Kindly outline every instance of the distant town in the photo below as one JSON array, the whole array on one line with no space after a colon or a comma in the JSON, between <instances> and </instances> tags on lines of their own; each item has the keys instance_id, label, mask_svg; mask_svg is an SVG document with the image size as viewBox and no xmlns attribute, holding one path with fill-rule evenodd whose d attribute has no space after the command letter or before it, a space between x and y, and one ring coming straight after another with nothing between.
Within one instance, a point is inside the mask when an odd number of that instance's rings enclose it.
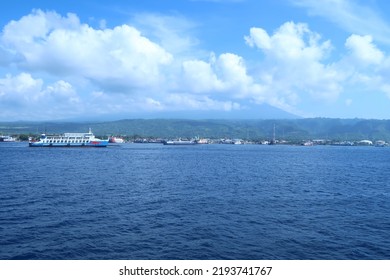
<instances>
[{"instance_id":1,"label":"distant town","mask_svg":"<svg viewBox=\"0 0 390 280\"><path fill-rule=\"evenodd\" d=\"M158 144L168 144L170 143L179 145L192 144L222 144L245 145L293 145L310 146L321 145L344 146L367 146L386 147L390 145L390 143L383 140L371 141L372 140L344 141L340 141L323 139L319 139L296 141L291 141L279 139L263 140L234 139L224 138L217 139L211 138L201 138L197 137L191 138L177 138L173 139L149 137L138 137L117 135L115 136L98 136L101 138L108 138L112 144L135 143L147 144L151 143ZM39 139L39 135L0 135L0 142L20 142L27 141L32 138L35 139Z\"/></svg>"},{"instance_id":2,"label":"distant town","mask_svg":"<svg viewBox=\"0 0 390 280\"><path fill-rule=\"evenodd\" d=\"M382 147L389 146L389 143L382 140L379 140L374 142L370 140L348 141L336 141L321 139L317 139L302 141L291 141L274 139L270 140L263 140L257 141L242 139L233 139L225 138L221 139L199 138L180 138L175 140L192 141L198 144L227 144L242 145L247 144L266 145L296 145L307 146L322 145L345 146L375 146ZM142 138L130 139L126 138L125 142L134 143L163 143L172 139L154 138Z\"/></svg>"},{"instance_id":3,"label":"distant town","mask_svg":"<svg viewBox=\"0 0 390 280\"><path fill-rule=\"evenodd\" d=\"M106 139L110 137L116 137L119 141L129 143L202 144L245 144L268 145L297 145L308 146L323 145L346 146L370 146L385 147L390 145L390 120L342 119L314 118L310 119L252 120L198 120L176 119L128 119L115 121L89 122L0 122L0 142L27 141L32 138L38 139L42 133L50 135L74 132L86 132L91 128L94 134L101 139Z\"/></svg>"}]
</instances>

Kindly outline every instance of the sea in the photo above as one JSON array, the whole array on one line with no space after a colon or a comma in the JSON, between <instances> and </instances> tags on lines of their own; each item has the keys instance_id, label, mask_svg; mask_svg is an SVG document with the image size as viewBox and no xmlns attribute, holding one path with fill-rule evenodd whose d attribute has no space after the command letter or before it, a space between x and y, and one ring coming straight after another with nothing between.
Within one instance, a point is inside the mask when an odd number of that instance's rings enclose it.
<instances>
[{"instance_id":1,"label":"sea","mask_svg":"<svg viewBox=\"0 0 390 280\"><path fill-rule=\"evenodd\" d=\"M221 145L165 146L161 144L137 144L129 143L101 148L29 148L27 143L0 143L0 260L123 260L228 260L251 259L284 260L373 260L390 259L390 147L361 147L261 145Z\"/></svg>"}]
</instances>

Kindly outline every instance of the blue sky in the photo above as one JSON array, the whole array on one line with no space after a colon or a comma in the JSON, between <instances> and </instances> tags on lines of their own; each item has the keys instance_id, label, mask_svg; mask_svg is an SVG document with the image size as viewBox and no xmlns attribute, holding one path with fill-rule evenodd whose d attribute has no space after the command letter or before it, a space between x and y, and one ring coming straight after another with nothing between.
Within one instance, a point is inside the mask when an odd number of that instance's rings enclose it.
<instances>
[{"instance_id":1,"label":"blue sky","mask_svg":"<svg viewBox=\"0 0 390 280\"><path fill-rule=\"evenodd\" d=\"M390 119L390 3L385 0L277 0L273 1L241 0L89 1L26 1L3 4L0 13L0 121L22 120L95 119L110 116L146 116L158 113L174 113L177 117L182 112L214 113L229 112L236 115L247 110L262 110L264 104L304 117L371 118Z\"/></svg>"}]
</instances>

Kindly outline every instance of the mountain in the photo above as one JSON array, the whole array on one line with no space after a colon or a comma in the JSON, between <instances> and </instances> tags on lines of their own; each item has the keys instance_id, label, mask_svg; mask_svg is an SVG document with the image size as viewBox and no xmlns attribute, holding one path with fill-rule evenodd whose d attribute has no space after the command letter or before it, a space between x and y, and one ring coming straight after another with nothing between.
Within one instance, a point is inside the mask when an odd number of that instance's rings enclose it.
<instances>
[{"instance_id":1,"label":"mountain","mask_svg":"<svg viewBox=\"0 0 390 280\"><path fill-rule=\"evenodd\" d=\"M198 136L208 138L237 138L255 140L272 139L274 127L277 139L296 141L312 139L345 140L381 140L390 141L390 120L343 119L311 118L309 119L273 119L265 120L253 119L249 120L237 119L148 119L126 119L114 121L86 122L14 122L0 123L0 134L29 134L52 133L79 132L88 131L90 126L94 133L101 136L114 135L120 135L130 137L159 137L166 138Z\"/></svg>"},{"instance_id":2,"label":"mountain","mask_svg":"<svg viewBox=\"0 0 390 280\"><path fill-rule=\"evenodd\" d=\"M87 121L93 122L106 121L113 121L123 119L179 119L202 120L207 119L230 120L259 119L296 119L301 117L287 112L267 104L255 104L248 102L244 103L241 103L241 108L228 111L218 110L185 110L172 111L150 112L117 113L113 113L102 115L97 115L93 117L88 117ZM79 117L77 118L61 120L61 122L82 122L86 119Z\"/></svg>"},{"instance_id":3,"label":"mountain","mask_svg":"<svg viewBox=\"0 0 390 280\"><path fill-rule=\"evenodd\" d=\"M190 110L186 111L166 112L138 115L138 117L143 118L150 119L154 118L173 119L192 119L196 120L207 119L224 119L228 120L261 119L296 119L300 117L277 108L267 104L259 104L261 105L246 103L248 104L244 104L243 108L238 110L223 111L203 110Z\"/></svg>"}]
</instances>

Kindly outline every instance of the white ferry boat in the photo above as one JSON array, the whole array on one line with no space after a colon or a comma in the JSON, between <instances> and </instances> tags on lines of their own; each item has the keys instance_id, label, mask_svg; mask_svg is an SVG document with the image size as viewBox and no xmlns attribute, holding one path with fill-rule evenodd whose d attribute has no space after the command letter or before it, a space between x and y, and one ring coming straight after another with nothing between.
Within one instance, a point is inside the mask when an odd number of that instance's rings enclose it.
<instances>
[{"instance_id":1,"label":"white ferry boat","mask_svg":"<svg viewBox=\"0 0 390 280\"><path fill-rule=\"evenodd\" d=\"M32 147L107 147L109 140L104 140L97 138L93 134L90 129L88 133L65 133L61 135L50 135L42 134L39 140L35 141L31 138L29 138L29 146Z\"/></svg>"}]
</instances>

